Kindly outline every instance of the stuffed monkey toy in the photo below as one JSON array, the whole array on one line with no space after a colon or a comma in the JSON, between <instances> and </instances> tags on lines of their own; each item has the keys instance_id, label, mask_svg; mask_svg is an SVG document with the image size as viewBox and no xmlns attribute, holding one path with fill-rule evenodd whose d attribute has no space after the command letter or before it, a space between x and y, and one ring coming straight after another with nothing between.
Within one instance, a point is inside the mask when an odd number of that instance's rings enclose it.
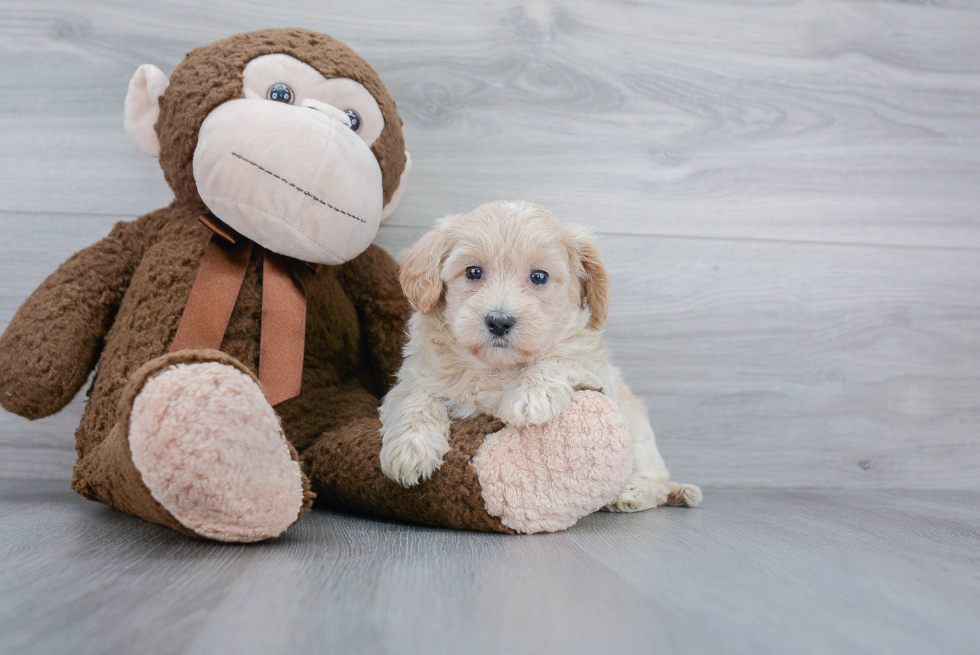
<instances>
[{"instance_id":1,"label":"stuffed monkey toy","mask_svg":"<svg viewBox=\"0 0 980 655\"><path fill-rule=\"evenodd\" d=\"M561 530L619 495L630 475L630 443L621 417L602 394L580 391L568 411L551 424L517 431L485 415L456 423L446 464L427 483L405 490L380 475L377 406L398 372L410 308L398 283L398 264L372 241L380 224L398 205L410 168L396 108L376 72L347 46L328 36L299 29L275 29L239 35L191 51L169 78L155 66L141 65L131 82L125 105L125 129L140 150L157 157L176 199L168 206L114 227L107 237L69 258L28 297L0 338L0 405L33 420L62 410L97 368L78 432L72 489L85 497L192 536L244 543L276 537L308 511L318 493L321 502L423 524L503 532Z\"/></svg>"}]
</instances>

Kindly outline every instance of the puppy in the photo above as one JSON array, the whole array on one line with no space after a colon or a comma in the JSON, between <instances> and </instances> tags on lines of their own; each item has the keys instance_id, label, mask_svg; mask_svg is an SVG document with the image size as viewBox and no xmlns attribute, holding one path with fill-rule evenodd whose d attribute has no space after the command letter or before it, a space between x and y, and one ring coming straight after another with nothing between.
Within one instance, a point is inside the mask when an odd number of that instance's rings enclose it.
<instances>
[{"instance_id":1,"label":"puppy","mask_svg":"<svg viewBox=\"0 0 980 655\"><path fill-rule=\"evenodd\" d=\"M699 487L671 482L641 401L632 394L613 365L601 331L608 309L609 279L588 232L565 225L540 206L531 203L500 201L484 204L469 214L444 217L408 252L402 264L400 281L407 296L417 310L410 321L404 362L395 385L385 397L380 410L383 444L380 456L383 473L406 488L430 477L448 450L449 421L489 412L512 426L546 423L560 414L570 402L576 386L599 388L617 404L627 420L634 445L634 471L628 489L606 508L615 511L638 511L665 504L695 506L702 500Z\"/></svg>"}]
</instances>

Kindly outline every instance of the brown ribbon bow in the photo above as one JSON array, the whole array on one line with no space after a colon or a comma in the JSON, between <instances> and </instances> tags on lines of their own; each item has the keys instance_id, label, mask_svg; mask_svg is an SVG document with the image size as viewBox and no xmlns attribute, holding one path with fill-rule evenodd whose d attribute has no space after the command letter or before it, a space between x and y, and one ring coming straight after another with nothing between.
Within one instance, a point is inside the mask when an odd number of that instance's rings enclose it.
<instances>
[{"instance_id":1,"label":"brown ribbon bow","mask_svg":"<svg viewBox=\"0 0 980 655\"><path fill-rule=\"evenodd\" d=\"M265 386L270 404L275 405L299 394L301 385L305 342L306 302L305 291L291 271L292 259L255 245L213 216L202 216L200 220L214 232L207 246L170 351L189 349L220 349L227 328L242 285L253 247L259 247L263 254L262 307L259 364L259 379Z\"/></svg>"}]
</instances>

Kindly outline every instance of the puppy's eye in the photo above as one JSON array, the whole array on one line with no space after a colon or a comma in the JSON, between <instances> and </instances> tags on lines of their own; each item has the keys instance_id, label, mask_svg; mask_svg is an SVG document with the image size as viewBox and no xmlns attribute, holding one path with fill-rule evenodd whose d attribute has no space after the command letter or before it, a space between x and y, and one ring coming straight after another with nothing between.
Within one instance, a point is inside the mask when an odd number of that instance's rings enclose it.
<instances>
[{"instance_id":1,"label":"puppy's eye","mask_svg":"<svg viewBox=\"0 0 980 655\"><path fill-rule=\"evenodd\" d=\"M481 268L477 266L470 266L465 269L465 275L467 279L473 281L481 279L483 275L483 272Z\"/></svg>"},{"instance_id":2,"label":"puppy's eye","mask_svg":"<svg viewBox=\"0 0 980 655\"><path fill-rule=\"evenodd\" d=\"M292 89L287 85L283 83L276 83L270 87L267 93L267 98L271 100L288 104L293 104L295 96Z\"/></svg>"},{"instance_id":3,"label":"puppy's eye","mask_svg":"<svg viewBox=\"0 0 980 655\"><path fill-rule=\"evenodd\" d=\"M549 274L542 270L535 270L530 274L529 278L532 283L536 285L542 285L546 284L549 278Z\"/></svg>"}]
</instances>

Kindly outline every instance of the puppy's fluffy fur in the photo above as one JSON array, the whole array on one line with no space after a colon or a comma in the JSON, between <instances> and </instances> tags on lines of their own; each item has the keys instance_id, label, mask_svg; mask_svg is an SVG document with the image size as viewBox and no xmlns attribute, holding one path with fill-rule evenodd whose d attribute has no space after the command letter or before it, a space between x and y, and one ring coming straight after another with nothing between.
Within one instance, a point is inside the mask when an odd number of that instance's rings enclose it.
<instances>
[{"instance_id":1,"label":"puppy's fluffy fur","mask_svg":"<svg viewBox=\"0 0 980 655\"><path fill-rule=\"evenodd\" d=\"M642 404L622 381L619 370L613 366L601 330L607 314L609 279L588 232L562 224L542 207L530 203L497 201L480 206L470 214L445 217L409 251L401 267L401 284L417 311L409 322L409 340L396 386L386 395L381 408L383 446L380 461L385 475L406 487L432 476L448 449L449 421L487 412L514 426L545 423L562 413L577 386L598 388L615 401L627 419L634 444L634 472L628 489L606 509L621 511L637 511L664 504L697 505L702 497L698 486L672 483Z\"/></svg>"}]
</instances>

